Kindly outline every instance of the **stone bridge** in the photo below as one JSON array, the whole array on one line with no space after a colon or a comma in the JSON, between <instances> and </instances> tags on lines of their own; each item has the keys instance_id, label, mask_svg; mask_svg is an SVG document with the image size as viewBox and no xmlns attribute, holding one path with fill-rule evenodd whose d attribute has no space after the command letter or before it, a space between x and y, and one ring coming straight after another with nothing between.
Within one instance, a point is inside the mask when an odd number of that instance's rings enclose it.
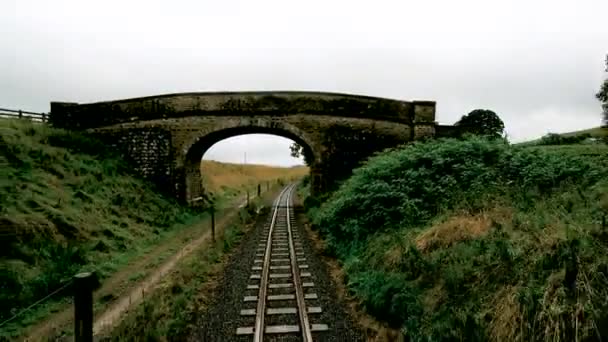
<instances>
[{"instance_id":1,"label":"stone bridge","mask_svg":"<svg viewBox=\"0 0 608 342\"><path fill-rule=\"evenodd\" d=\"M313 192L318 193L328 189L350 174L353 169L373 153L414 140L434 136L438 127L435 122L435 102L425 101L410 102L363 96L315 92L218 92L214 93L184 93L84 104L52 102L49 122L53 125L69 129L84 130L94 133L107 143L122 151L125 156L132 161L137 170L164 190L187 202L204 195L199 164L205 151L219 141L234 136L252 133L265 133L286 137L300 144L311 161L311 183Z\"/></svg>"}]
</instances>

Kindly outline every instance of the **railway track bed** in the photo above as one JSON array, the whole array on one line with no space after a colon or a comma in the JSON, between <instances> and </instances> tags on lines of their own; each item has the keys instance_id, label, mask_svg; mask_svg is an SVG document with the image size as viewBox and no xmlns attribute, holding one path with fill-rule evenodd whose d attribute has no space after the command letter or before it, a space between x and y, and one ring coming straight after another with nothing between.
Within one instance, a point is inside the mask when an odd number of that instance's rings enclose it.
<instances>
[{"instance_id":1,"label":"railway track bed","mask_svg":"<svg viewBox=\"0 0 608 342\"><path fill-rule=\"evenodd\" d=\"M314 292L314 278L307 263L306 254L301 243L299 233L291 228L297 224L293 212L292 200L293 185L283 190L273 205L271 222L264 231L256 249L254 264L251 268L250 283L246 287L246 291L250 293L243 298L245 308L240 310L240 315L256 317L250 326L236 328L236 335L253 335L253 341L257 342L262 341L269 335L289 334L294 333L299 334L303 341L313 341L312 333L329 330L328 324L322 323L314 323L314 316L322 312L322 307L314 305L318 298L318 294Z\"/></svg>"},{"instance_id":2,"label":"railway track bed","mask_svg":"<svg viewBox=\"0 0 608 342\"><path fill-rule=\"evenodd\" d=\"M274 202L266 218L258 220L256 228L249 233L236 253L232 256L218 290L213 295L213 304L200 316L198 333L190 340L207 341L364 341L362 335L356 329L338 301L325 266L314 253L310 242L298 221L298 217L292 205L293 186L287 186Z\"/></svg>"}]
</instances>

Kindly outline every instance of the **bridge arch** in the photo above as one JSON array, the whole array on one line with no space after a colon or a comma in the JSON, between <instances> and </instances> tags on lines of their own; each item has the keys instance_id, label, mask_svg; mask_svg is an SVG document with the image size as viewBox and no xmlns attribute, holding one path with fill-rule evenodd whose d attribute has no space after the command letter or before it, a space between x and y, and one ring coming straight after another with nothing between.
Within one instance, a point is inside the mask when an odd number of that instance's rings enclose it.
<instances>
[{"instance_id":1,"label":"bridge arch","mask_svg":"<svg viewBox=\"0 0 608 342\"><path fill-rule=\"evenodd\" d=\"M268 134L287 138L297 143L302 146L306 155L310 156L312 161L311 170L314 169L314 165L320 163L322 151L306 134L290 124L283 122L274 122L270 123L264 120L255 120L255 122L245 125L223 125L211 131L201 131L194 134L185 142L181 150L182 155L184 175L183 188L183 197L186 201L191 203L204 197L206 191L203 187L201 171L200 167L202 158L207 150L217 143L228 138L249 134Z\"/></svg>"},{"instance_id":2,"label":"bridge arch","mask_svg":"<svg viewBox=\"0 0 608 342\"><path fill-rule=\"evenodd\" d=\"M435 117L435 101L406 101L358 95L323 92L266 91L262 92L222 92L169 94L83 104L59 102L51 102L50 124L67 129L85 130L95 135L122 153L142 175L156 184L160 190L172 195L185 203L203 194L199 165L202 155L211 145L228 137L251 133L265 133L286 137L302 145L314 158L310 166L312 193L318 193L335 188L355 168L376 152L415 140L437 136ZM446 131L443 126L439 135Z\"/></svg>"}]
</instances>

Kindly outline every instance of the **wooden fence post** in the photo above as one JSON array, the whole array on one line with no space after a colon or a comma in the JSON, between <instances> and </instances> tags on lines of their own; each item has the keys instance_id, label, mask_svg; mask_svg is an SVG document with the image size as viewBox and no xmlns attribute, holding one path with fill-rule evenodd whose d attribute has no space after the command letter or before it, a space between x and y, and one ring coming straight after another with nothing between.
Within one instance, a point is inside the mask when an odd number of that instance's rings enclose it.
<instances>
[{"instance_id":1,"label":"wooden fence post","mask_svg":"<svg viewBox=\"0 0 608 342\"><path fill-rule=\"evenodd\" d=\"M95 281L94 274L90 272L85 272L74 275L74 338L76 342L93 342L93 290L95 286Z\"/></svg>"},{"instance_id":2,"label":"wooden fence post","mask_svg":"<svg viewBox=\"0 0 608 342\"><path fill-rule=\"evenodd\" d=\"M212 241L215 242L215 207L213 204L211 207L211 225L212 237Z\"/></svg>"},{"instance_id":3,"label":"wooden fence post","mask_svg":"<svg viewBox=\"0 0 608 342\"><path fill-rule=\"evenodd\" d=\"M19 115L19 119L22 119L23 114L21 109L20 111L19 109L18 113Z\"/></svg>"},{"instance_id":4,"label":"wooden fence post","mask_svg":"<svg viewBox=\"0 0 608 342\"><path fill-rule=\"evenodd\" d=\"M261 195L261 184L258 184L257 189L257 197L260 197Z\"/></svg>"}]
</instances>

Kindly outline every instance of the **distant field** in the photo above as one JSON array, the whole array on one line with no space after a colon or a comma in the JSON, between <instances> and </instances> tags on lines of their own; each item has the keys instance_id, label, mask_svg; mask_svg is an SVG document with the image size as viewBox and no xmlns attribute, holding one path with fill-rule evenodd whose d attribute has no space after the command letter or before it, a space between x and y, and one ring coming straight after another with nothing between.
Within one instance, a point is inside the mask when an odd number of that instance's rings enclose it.
<instances>
[{"instance_id":1,"label":"distant field","mask_svg":"<svg viewBox=\"0 0 608 342\"><path fill-rule=\"evenodd\" d=\"M589 134L591 137L598 138L608 137L608 128L604 127L595 127L593 128L570 132L563 133L559 133L560 136L567 137L571 137L585 134ZM534 145L540 142L541 140L540 138L533 140L522 142L515 145Z\"/></svg>"},{"instance_id":2,"label":"distant field","mask_svg":"<svg viewBox=\"0 0 608 342\"><path fill-rule=\"evenodd\" d=\"M259 183L265 188L267 182L277 181L279 179L288 180L302 177L310 172L307 166L283 167L249 164L249 165L225 163L214 161L204 160L201 164L201 171L203 178L203 184L205 191L218 195L234 195L238 192L244 191L248 188L252 190L256 189Z\"/></svg>"},{"instance_id":3,"label":"distant field","mask_svg":"<svg viewBox=\"0 0 608 342\"><path fill-rule=\"evenodd\" d=\"M608 145L604 144L575 144L571 145L557 145L535 146L522 146L528 149L532 149L556 153L565 156L575 156L582 157L589 160L593 160L602 165L608 168Z\"/></svg>"},{"instance_id":4,"label":"distant field","mask_svg":"<svg viewBox=\"0 0 608 342\"><path fill-rule=\"evenodd\" d=\"M605 155L605 153L608 153L608 145L602 144L573 144L571 145L550 145L530 146L526 146L526 148L535 149L540 149L548 151L552 151L561 152L565 154L572 154L589 156L598 155Z\"/></svg>"},{"instance_id":5,"label":"distant field","mask_svg":"<svg viewBox=\"0 0 608 342\"><path fill-rule=\"evenodd\" d=\"M600 164L608 167L608 144L584 141L578 143L551 145L545 145L541 143L541 139L535 140L519 144L515 144L520 147L556 153L565 156L574 156L583 157L587 159L592 160ZM588 134L595 138L603 138L608 136L608 128L597 127L589 129L560 134L563 137L571 137Z\"/></svg>"},{"instance_id":6,"label":"distant field","mask_svg":"<svg viewBox=\"0 0 608 342\"><path fill-rule=\"evenodd\" d=\"M559 135L566 136L574 136L588 133L589 134L593 137L601 138L602 137L608 136L608 128L598 127L593 128L584 130L576 131L561 134Z\"/></svg>"}]
</instances>

